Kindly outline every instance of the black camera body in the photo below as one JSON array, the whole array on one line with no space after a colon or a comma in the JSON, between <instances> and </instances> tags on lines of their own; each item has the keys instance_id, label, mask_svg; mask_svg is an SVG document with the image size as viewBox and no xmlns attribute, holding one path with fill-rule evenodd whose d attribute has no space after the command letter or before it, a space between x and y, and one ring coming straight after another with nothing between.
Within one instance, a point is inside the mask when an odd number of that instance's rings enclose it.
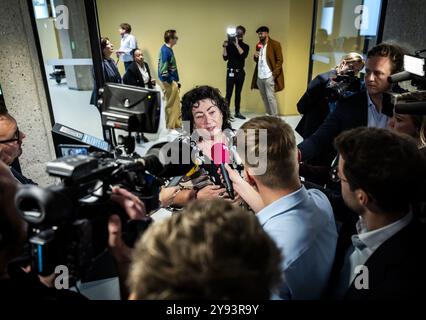
<instances>
[{"instance_id":1,"label":"black camera body","mask_svg":"<svg viewBox=\"0 0 426 320\"><path fill-rule=\"evenodd\" d=\"M120 206L110 200L111 190L111 185L118 185L129 190L141 198L158 203L158 192L161 182L154 179L148 184L146 171L158 171L157 161L151 156L142 160L126 159L114 159L110 153L96 153L88 156L82 155L69 156L49 162L47 166L47 171L51 176L58 177L63 180L61 184L44 189L33 185L22 186L16 194L15 201L18 211L30 227L29 242L31 246L32 264L32 269L39 274L45 276L52 274L57 266L64 265L68 267L70 276L73 281L84 278L86 272L95 259L106 250L108 237L107 223L111 214L118 214L122 220L123 230L123 239L128 246L132 247L140 232L146 229L150 223L151 219L141 220L136 226L133 221L129 226L126 214Z\"/></svg>"},{"instance_id":2,"label":"black camera body","mask_svg":"<svg viewBox=\"0 0 426 320\"><path fill-rule=\"evenodd\" d=\"M356 76L354 71L350 70L343 74L339 74L328 83L326 89L326 96L328 100L334 102L339 100L344 97L347 92L355 93L361 91L361 79Z\"/></svg>"},{"instance_id":3,"label":"black camera body","mask_svg":"<svg viewBox=\"0 0 426 320\"><path fill-rule=\"evenodd\" d=\"M408 55L404 55L404 71L389 77L388 81L394 84L392 92L384 94L383 101L383 112L392 117L394 112L401 114L422 115L426 115L426 58L420 56L421 53L426 52L426 50L421 50L416 52L414 56ZM405 81L410 81L415 90L410 91L402 89L398 84Z\"/></svg>"},{"instance_id":4,"label":"black camera body","mask_svg":"<svg viewBox=\"0 0 426 320\"><path fill-rule=\"evenodd\" d=\"M236 40L236 35L229 35L228 33L228 46L230 45L234 45L234 44Z\"/></svg>"}]
</instances>

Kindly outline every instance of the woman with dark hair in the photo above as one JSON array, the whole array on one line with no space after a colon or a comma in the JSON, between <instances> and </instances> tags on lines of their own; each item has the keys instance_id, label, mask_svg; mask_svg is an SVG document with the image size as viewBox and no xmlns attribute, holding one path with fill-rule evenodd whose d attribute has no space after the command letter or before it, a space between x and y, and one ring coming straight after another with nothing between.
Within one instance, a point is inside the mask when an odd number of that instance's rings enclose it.
<instances>
[{"instance_id":1,"label":"woman with dark hair","mask_svg":"<svg viewBox=\"0 0 426 320\"><path fill-rule=\"evenodd\" d=\"M229 146L229 137L234 135L230 121L230 112L227 102L218 89L208 86L199 86L186 93L183 97L182 102L182 120L189 123L190 135L200 149L206 155L210 156L211 147L216 143L224 143Z\"/></svg>"},{"instance_id":2,"label":"woman with dark hair","mask_svg":"<svg viewBox=\"0 0 426 320\"><path fill-rule=\"evenodd\" d=\"M194 154L205 164L211 162L213 145L222 144L228 147L231 161L236 164L240 164L233 145L233 139L235 135L230 122L230 114L227 102L218 89L208 86L200 86L191 90L184 95L182 101L182 119L184 122L184 130L188 130L191 132L184 132L184 135L178 139L190 139L191 144L195 150ZM189 177L185 176L180 183L180 191L171 193L172 199L166 203L181 207L186 205L189 201L197 199L210 200L217 198L223 198L230 200L226 191L223 187L214 184L209 177L213 175L217 174L215 166L204 166L204 168L198 168L196 172L192 173ZM168 188L164 188L160 197L166 193ZM237 202L238 195L235 202Z\"/></svg>"},{"instance_id":3,"label":"woman with dark hair","mask_svg":"<svg viewBox=\"0 0 426 320\"><path fill-rule=\"evenodd\" d=\"M105 83L122 83L122 79L118 69L115 62L111 57L114 52L113 45L107 37L102 37L100 42L102 54L102 61L103 71ZM95 82L90 103L96 106L96 93L97 89Z\"/></svg>"},{"instance_id":4,"label":"woman with dark hair","mask_svg":"<svg viewBox=\"0 0 426 320\"><path fill-rule=\"evenodd\" d=\"M121 76L117 67L116 64L111 57L114 52L113 45L108 38L104 37L106 38L101 38L101 46L103 61L103 67L105 79L105 82L121 83L122 81Z\"/></svg>"},{"instance_id":5,"label":"woman with dark hair","mask_svg":"<svg viewBox=\"0 0 426 320\"><path fill-rule=\"evenodd\" d=\"M155 85L155 80L152 79L149 66L144 60L144 57L142 52L138 47L132 51L132 55L134 60L128 67L127 71L123 77L123 84L141 87L147 87L152 90Z\"/></svg>"}]
</instances>

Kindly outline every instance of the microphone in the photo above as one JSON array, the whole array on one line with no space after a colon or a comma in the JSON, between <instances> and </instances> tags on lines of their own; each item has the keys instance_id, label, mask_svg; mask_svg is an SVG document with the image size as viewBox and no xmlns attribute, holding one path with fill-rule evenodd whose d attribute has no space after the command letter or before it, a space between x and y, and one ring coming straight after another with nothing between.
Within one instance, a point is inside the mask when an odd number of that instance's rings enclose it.
<instances>
[{"instance_id":1,"label":"microphone","mask_svg":"<svg viewBox=\"0 0 426 320\"><path fill-rule=\"evenodd\" d=\"M197 167L198 169L198 164L191 158L192 150L190 144L180 140L175 140L175 141L166 143L166 144L150 149L147 153L145 157L138 159L147 169L150 173L162 178L167 178L187 175L190 176Z\"/></svg>"},{"instance_id":2,"label":"microphone","mask_svg":"<svg viewBox=\"0 0 426 320\"><path fill-rule=\"evenodd\" d=\"M396 83L411 80L413 79L413 77L410 72L404 71L393 75L389 77L388 78L388 82L391 83Z\"/></svg>"},{"instance_id":3,"label":"microphone","mask_svg":"<svg viewBox=\"0 0 426 320\"><path fill-rule=\"evenodd\" d=\"M256 46L256 51L260 51L263 47L263 43L262 42L258 42L258 44Z\"/></svg>"},{"instance_id":4,"label":"microphone","mask_svg":"<svg viewBox=\"0 0 426 320\"><path fill-rule=\"evenodd\" d=\"M229 177L229 175L225 167L225 163L229 163L230 161L229 150L227 146L223 143L217 143L212 146L211 151L211 158L213 161L214 165L220 168L221 173L223 177L224 183L225 188L230 198L233 199L235 198L233 187L232 183Z\"/></svg>"}]
</instances>

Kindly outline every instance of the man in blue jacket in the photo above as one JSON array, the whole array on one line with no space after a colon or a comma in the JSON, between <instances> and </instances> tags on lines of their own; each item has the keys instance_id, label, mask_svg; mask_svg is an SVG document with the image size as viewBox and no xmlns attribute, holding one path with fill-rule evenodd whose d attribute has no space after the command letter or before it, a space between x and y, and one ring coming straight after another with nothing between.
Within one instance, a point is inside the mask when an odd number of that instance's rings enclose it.
<instances>
[{"instance_id":1,"label":"man in blue jacket","mask_svg":"<svg viewBox=\"0 0 426 320\"><path fill-rule=\"evenodd\" d=\"M302 161L310 160L315 157L325 148L333 144L334 139L342 132L348 130L358 127L365 127L386 128L389 120L389 116L382 112L383 102L383 94L391 89L391 85L388 81L388 77L403 70L403 61L404 51L401 47L391 44L383 43L373 48L368 52L366 64L365 84L366 89L339 102L334 112L330 113L324 122L314 134L304 141L298 146L301 152L302 157Z\"/></svg>"},{"instance_id":2,"label":"man in blue jacket","mask_svg":"<svg viewBox=\"0 0 426 320\"><path fill-rule=\"evenodd\" d=\"M164 35L164 40L165 44L161 47L159 56L158 73L159 78L163 86L167 102L165 109L166 115L166 128L172 131L181 127L180 102L179 90L180 86L179 81L179 76L177 68L176 60L174 55L173 48L176 45L178 38L175 30L167 30Z\"/></svg>"}]
</instances>

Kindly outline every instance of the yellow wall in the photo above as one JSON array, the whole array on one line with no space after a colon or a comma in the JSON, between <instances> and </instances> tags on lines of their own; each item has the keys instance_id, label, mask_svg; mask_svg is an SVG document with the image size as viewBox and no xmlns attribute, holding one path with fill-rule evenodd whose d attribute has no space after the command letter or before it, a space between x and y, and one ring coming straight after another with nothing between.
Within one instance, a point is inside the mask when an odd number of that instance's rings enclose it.
<instances>
[{"instance_id":1,"label":"yellow wall","mask_svg":"<svg viewBox=\"0 0 426 320\"><path fill-rule=\"evenodd\" d=\"M168 29L176 29L180 38L174 50L176 57L182 85L182 93L198 85L208 84L219 88L225 94L226 63L222 59L222 44L226 37L226 27L242 24L247 30L245 40L250 46L250 52L246 62L246 80L242 94L242 111L264 113L264 108L259 92L250 90L251 81L255 64L252 58L258 40L255 31L261 25L269 25L271 38L281 42L283 48L286 89L277 95L280 112L287 115L297 114L296 103L306 89L311 35L313 0L271 0L257 1L235 0L198 1L194 0L177 1L173 0L151 1L129 0L99 0L97 3L99 16L101 35L110 38L117 50L120 46L119 23L126 22L132 25L132 33L136 36L139 46L143 51L146 60L157 77L157 61L159 49L163 43L163 32ZM123 74L123 66L120 62L120 70Z\"/></svg>"}]
</instances>

